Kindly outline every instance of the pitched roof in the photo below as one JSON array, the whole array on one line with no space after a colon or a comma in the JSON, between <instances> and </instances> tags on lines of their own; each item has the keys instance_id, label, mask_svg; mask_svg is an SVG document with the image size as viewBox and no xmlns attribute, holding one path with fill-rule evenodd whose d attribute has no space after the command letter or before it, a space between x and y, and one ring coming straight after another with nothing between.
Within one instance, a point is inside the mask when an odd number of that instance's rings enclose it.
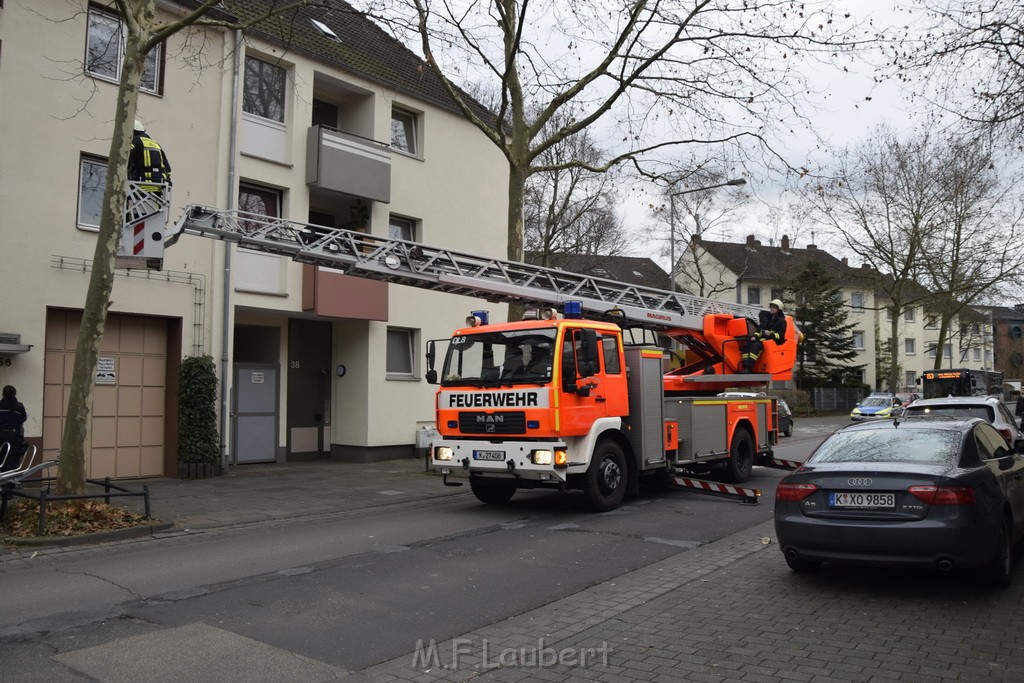
<instances>
[{"instance_id":1,"label":"pitched roof","mask_svg":"<svg viewBox=\"0 0 1024 683\"><path fill-rule=\"evenodd\" d=\"M308 5L300 6L265 21L247 31L292 52L302 54L368 80L388 87L414 98L462 115L457 106L445 90L440 79L426 62L368 18L343 0L320 0L330 7ZM246 0L229 3L227 9L243 21L250 21L264 14L281 0ZM463 91L464 99L475 114L492 122L495 115ZM337 40L327 35L314 24L313 19L323 24L337 36ZM186 0L184 4L194 4L195 0Z\"/></svg>"},{"instance_id":2,"label":"pitched roof","mask_svg":"<svg viewBox=\"0 0 1024 683\"><path fill-rule=\"evenodd\" d=\"M641 257L602 255L568 254L549 254L547 267L556 268L570 272L579 273L616 281L659 289L667 289L670 275L649 258ZM538 252L526 252L525 259L527 263L538 264L543 260Z\"/></svg>"}]
</instances>

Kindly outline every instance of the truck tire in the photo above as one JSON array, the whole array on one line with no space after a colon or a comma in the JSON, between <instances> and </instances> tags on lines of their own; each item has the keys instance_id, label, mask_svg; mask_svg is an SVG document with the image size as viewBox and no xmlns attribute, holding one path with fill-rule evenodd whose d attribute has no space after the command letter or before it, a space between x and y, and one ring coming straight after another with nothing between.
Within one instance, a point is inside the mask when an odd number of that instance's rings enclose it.
<instances>
[{"instance_id":1,"label":"truck tire","mask_svg":"<svg viewBox=\"0 0 1024 683\"><path fill-rule=\"evenodd\" d=\"M502 486L482 481L477 477L470 477L470 487L475 496L483 503L490 505L498 505L506 503L513 497L516 489L510 486Z\"/></svg>"},{"instance_id":2,"label":"truck tire","mask_svg":"<svg viewBox=\"0 0 1024 683\"><path fill-rule=\"evenodd\" d=\"M748 480L752 473L754 458L754 448L752 439L748 430L742 427L735 430L730 447L730 454L726 464L724 479L732 483L742 483Z\"/></svg>"},{"instance_id":3,"label":"truck tire","mask_svg":"<svg viewBox=\"0 0 1024 683\"><path fill-rule=\"evenodd\" d=\"M626 459L620 446L612 440L602 440L597 443L588 469L585 475L583 490L589 504L595 510L601 512L613 510L621 504L626 491L628 476Z\"/></svg>"}]
</instances>

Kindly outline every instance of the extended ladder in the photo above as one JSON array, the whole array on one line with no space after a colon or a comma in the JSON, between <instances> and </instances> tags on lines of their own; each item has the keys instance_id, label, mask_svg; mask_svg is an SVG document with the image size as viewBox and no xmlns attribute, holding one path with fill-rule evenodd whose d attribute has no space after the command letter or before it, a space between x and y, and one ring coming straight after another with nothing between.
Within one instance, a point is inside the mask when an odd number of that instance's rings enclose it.
<instances>
[{"instance_id":1,"label":"extended ladder","mask_svg":"<svg viewBox=\"0 0 1024 683\"><path fill-rule=\"evenodd\" d=\"M218 238L249 249L290 257L295 261L329 267L363 277L461 295L482 296L492 302L520 303L528 306L553 307L570 300L581 301L582 309L593 316L612 314L625 325L656 330L681 329L702 330L705 315L715 313L757 318L758 307L734 304L518 262L468 254L409 241L383 238L352 230L326 227L246 212L190 205L165 237L165 246L173 245L182 233Z\"/></svg>"}]
</instances>

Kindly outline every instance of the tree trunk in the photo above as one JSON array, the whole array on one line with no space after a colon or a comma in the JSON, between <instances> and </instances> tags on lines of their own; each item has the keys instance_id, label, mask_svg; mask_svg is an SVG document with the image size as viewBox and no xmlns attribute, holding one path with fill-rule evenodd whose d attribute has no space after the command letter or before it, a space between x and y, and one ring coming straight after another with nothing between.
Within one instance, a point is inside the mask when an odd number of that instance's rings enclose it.
<instances>
[{"instance_id":1,"label":"tree trunk","mask_svg":"<svg viewBox=\"0 0 1024 683\"><path fill-rule=\"evenodd\" d=\"M897 351L897 347L899 339L898 328L899 330L899 317L902 313L894 308L893 315L890 327L890 338L889 348L890 354L889 385L888 390L894 393L898 390L899 384L899 360Z\"/></svg>"},{"instance_id":2,"label":"tree trunk","mask_svg":"<svg viewBox=\"0 0 1024 683\"><path fill-rule=\"evenodd\" d=\"M523 245L524 241L524 196L527 173L525 167L517 164L510 164L510 170L508 190L508 235L507 260L520 262L524 261ZM525 308L522 304L514 303L509 305L508 314L508 321L522 320Z\"/></svg>"},{"instance_id":3,"label":"tree trunk","mask_svg":"<svg viewBox=\"0 0 1024 683\"><path fill-rule=\"evenodd\" d=\"M100 224L78 340L61 446L57 480L57 494L75 494L84 492L86 483L86 459L90 450L89 433L94 382L98 353L103 337L113 283L115 259L123 228L128 158L130 151L139 90L144 71L145 55L140 52L141 38L129 34L122 66L122 74L115 111L115 124L110 148Z\"/></svg>"}]
</instances>

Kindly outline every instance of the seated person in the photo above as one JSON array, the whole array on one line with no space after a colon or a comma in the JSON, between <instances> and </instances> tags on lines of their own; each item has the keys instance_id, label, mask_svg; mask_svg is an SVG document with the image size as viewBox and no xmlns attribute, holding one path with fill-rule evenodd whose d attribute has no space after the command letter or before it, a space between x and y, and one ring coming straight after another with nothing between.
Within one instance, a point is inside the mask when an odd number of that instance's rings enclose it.
<instances>
[{"instance_id":1,"label":"seated person","mask_svg":"<svg viewBox=\"0 0 1024 683\"><path fill-rule=\"evenodd\" d=\"M779 299L772 299L768 312L762 311L759 315L759 330L744 343L741 348L741 367L740 372L747 373L752 372L754 366L764 349L763 340L771 340L780 345L784 344L787 327L785 316L782 309L784 303Z\"/></svg>"},{"instance_id":2,"label":"seated person","mask_svg":"<svg viewBox=\"0 0 1024 683\"><path fill-rule=\"evenodd\" d=\"M550 346L546 344L531 346L530 360L526 367L526 374L533 376L546 376L550 374L551 356Z\"/></svg>"},{"instance_id":3,"label":"seated person","mask_svg":"<svg viewBox=\"0 0 1024 683\"><path fill-rule=\"evenodd\" d=\"M506 378L512 376L523 376L525 369L522 348L516 345L507 347L505 357L501 367L501 377Z\"/></svg>"}]
</instances>

